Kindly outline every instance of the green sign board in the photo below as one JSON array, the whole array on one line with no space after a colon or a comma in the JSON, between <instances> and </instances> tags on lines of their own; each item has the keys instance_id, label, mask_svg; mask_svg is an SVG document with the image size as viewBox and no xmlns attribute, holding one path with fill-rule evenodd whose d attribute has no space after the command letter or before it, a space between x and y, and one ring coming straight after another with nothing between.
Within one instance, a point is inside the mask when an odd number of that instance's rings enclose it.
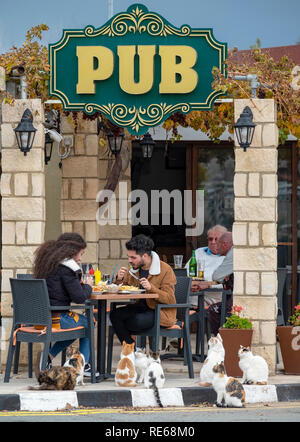
<instances>
[{"instance_id":1,"label":"green sign board","mask_svg":"<svg viewBox=\"0 0 300 442\"><path fill-rule=\"evenodd\" d=\"M129 7L127 12L117 14L104 25L96 29L91 25L82 30L64 30L60 41L49 45L49 60L51 68L50 95L58 97L62 102L65 110L82 111L90 115L98 110L118 126L125 127L134 135L143 135L151 127L157 126L172 114L178 111L186 113L196 110L210 110L216 98L224 93L212 89L213 76L212 71L213 67L217 67L225 74L224 62L227 54L227 44L219 42L214 38L212 29L193 29L187 25L176 28L161 16L148 10L144 5L136 4Z\"/></svg>"}]
</instances>

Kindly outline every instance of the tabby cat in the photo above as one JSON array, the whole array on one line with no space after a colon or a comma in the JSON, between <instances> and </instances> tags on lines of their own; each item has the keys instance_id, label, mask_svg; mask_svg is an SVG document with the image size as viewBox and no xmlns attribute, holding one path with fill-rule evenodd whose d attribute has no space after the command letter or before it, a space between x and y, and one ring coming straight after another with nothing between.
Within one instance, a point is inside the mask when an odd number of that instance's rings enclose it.
<instances>
[{"instance_id":1,"label":"tabby cat","mask_svg":"<svg viewBox=\"0 0 300 442\"><path fill-rule=\"evenodd\" d=\"M37 358L37 362L35 368L35 373L38 381L40 385L39 387L28 387L29 390L73 390L78 383L82 383L80 384L83 385L82 378L84 366L85 362L84 357L79 351L73 349L68 353L67 351L67 357L69 357L66 363L63 367L59 366L52 367L48 370L44 370L40 371L39 365L40 357L40 353Z\"/></svg>"}]
</instances>

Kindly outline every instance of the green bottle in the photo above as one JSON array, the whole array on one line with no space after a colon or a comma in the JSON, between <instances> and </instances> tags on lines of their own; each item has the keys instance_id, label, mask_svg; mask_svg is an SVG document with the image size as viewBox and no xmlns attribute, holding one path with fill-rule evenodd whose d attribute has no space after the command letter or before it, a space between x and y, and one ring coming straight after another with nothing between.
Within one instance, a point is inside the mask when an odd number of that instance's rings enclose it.
<instances>
[{"instance_id":1,"label":"green bottle","mask_svg":"<svg viewBox=\"0 0 300 442\"><path fill-rule=\"evenodd\" d=\"M197 275L197 261L195 255L195 250L192 250L192 256L190 260L189 267L189 277L196 277Z\"/></svg>"}]
</instances>

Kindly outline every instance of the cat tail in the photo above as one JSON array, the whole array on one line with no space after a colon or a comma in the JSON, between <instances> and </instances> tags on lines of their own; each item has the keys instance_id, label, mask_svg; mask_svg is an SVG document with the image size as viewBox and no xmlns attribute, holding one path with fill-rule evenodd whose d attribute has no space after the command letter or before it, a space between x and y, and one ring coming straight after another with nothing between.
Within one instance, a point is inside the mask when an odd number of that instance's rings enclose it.
<instances>
[{"instance_id":1,"label":"cat tail","mask_svg":"<svg viewBox=\"0 0 300 442\"><path fill-rule=\"evenodd\" d=\"M152 390L153 388L155 398L157 403L159 407L163 408L163 405L161 401L159 391L156 385L156 379L154 376L153 371L150 371L149 374L149 380L152 385L151 386Z\"/></svg>"}]
</instances>

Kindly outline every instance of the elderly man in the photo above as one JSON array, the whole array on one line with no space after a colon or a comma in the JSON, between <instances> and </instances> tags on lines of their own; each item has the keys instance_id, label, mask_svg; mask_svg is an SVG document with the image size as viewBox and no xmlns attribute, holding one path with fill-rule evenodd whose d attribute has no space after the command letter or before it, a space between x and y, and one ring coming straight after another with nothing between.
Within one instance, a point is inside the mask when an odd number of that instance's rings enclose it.
<instances>
[{"instance_id":1,"label":"elderly man","mask_svg":"<svg viewBox=\"0 0 300 442\"><path fill-rule=\"evenodd\" d=\"M217 243L217 248L218 252L221 256L225 257L221 265L217 268L215 270L212 275L212 280L217 282L222 283L230 277L233 273L233 249L232 232L225 232L219 239Z\"/></svg>"},{"instance_id":2,"label":"elderly man","mask_svg":"<svg viewBox=\"0 0 300 442\"><path fill-rule=\"evenodd\" d=\"M199 261L204 269L204 281L192 281L192 292L197 292L211 287L214 288L222 288L222 285L217 285L211 286L205 281L215 281L212 277L213 272L222 264L224 257L220 255L217 248L217 244L219 239L223 234L227 232L226 227L219 225L215 225L209 229L207 237L208 241L208 246L196 249L195 254L198 263ZM221 299L221 294L219 292L215 292L207 293L204 298L205 305L206 309L210 305L220 301ZM198 303L198 298L195 296L190 296L190 300L191 304L196 306ZM189 261L186 265L187 270L189 267Z\"/></svg>"},{"instance_id":3,"label":"elderly man","mask_svg":"<svg viewBox=\"0 0 300 442\"><path fill-rule=\"evenodd\" d=\"M220 237L217 244L217 248L220 255L225 257L221 265L214 271L212 276L213 280L223 284L224 290L233 290L233 249L232 234L231 232L227 232ZM218 302L209 306L207 314L211 329L212 334L217 335L220 325L220 321L222 302ZM226 309L226 313L230 314L232 306L232 295L227 302Z\"/></svg>"}]
</instances>

